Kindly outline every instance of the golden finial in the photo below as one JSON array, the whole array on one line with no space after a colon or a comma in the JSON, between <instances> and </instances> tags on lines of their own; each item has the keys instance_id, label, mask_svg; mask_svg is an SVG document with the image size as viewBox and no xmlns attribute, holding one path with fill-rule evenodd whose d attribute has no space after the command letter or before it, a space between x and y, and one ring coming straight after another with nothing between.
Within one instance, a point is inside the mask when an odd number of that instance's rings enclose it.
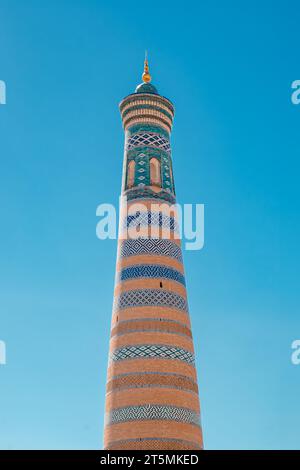
<instances>
[{"instance_id":1,"label":"golden finial","mask_svg":"<svg viewBox=\"0 0 300 470\"><path fill-rule=\"evenodd\" d=\"M149 68L147 55L147 51L145 51L144 69L144 71L142 77L143 82L148 83L151 81L151 76L149 72Z\"/></svg>"}]
</instances>

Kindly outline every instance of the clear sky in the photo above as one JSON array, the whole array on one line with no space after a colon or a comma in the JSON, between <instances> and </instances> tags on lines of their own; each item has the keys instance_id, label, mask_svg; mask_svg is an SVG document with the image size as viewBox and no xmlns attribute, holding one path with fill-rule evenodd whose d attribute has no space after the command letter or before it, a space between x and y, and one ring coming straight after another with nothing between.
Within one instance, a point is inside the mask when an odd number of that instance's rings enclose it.
<instances>
[{"instance_id":1,"label":"clear sky","mask_svg":"<svg viewBox=\"0 0 300 470\"><path fill-rule=\"evenodd\" d=\"M6 80L8 104L0 106L0 197L1 205L0 256L0 337L7 345L7 366L0 366L0 449L63 448L101 449L106 372L116 252L116 241L99 241L95 234L97 205L104 202L117 204L120 191L123 151L123 134L118 108L119 101L134 90L141 78L144 49L148 49L153 81L160 93L172 99L177 110L172 140L175 178L179 203L205 203L205 247L202 251L184 253L189 300L197 359L205 447L209 449L300 448L300 366L291 365L291 342L300 338L299 301L299 140L300 106L291 105L291 81L300 79L299 56L299 2L290 0L170 2L150 1L103 2L98 0L0 0L0 80Z\"/></svg>"}]
</instances>

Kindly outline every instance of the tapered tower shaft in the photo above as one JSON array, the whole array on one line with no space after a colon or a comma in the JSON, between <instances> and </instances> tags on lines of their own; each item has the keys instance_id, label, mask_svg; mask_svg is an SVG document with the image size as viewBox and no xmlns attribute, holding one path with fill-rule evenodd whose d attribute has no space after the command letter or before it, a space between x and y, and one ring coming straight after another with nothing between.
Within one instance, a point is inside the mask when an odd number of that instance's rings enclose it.
<instances>
[{"instance_id":1,"label":"tapered tower shaft","mask_svg":"<svg viewBox=\"0 0 300 470\"><path fill-rule=\"evenodd\" d=\"M125 133L125 145L122 188L122 195L126 199L120 211L120 223L108 370L104 445L105 449L202 449L202 432L200 422L200 411L193 345L177 216L171 154L170 135L173 123L174 109L171 101L159 95L152 83L147 61L145 61L143 83L119 104Z\"/></svg>"}]
</instances>

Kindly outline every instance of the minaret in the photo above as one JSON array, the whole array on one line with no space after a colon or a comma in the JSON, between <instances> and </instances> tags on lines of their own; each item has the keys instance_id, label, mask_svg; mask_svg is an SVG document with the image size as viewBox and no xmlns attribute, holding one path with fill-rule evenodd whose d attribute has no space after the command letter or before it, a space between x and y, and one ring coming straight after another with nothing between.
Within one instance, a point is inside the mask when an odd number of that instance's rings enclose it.
<instances>
[{"instance_id":1,"label":"minaret","mask_svg":"<svg viewBox=\"0 0 300 470\"><path fill-rule=\"evenodd\" d=\"M203 448L196 370L183 264L179 235L179 227L175 205L175 193L171 154L170 136L174 114L174 107L168 99L160 95L152 83L146 56L142 84L119 104L125 135L125 144L122 189L122 195L127 201L120 210L119 236L107 382L104 448L110 450L134 449L149 450L199 449ZM134 237L129 234L132 228L138 232Z\"/></svg>"}]
</instances>

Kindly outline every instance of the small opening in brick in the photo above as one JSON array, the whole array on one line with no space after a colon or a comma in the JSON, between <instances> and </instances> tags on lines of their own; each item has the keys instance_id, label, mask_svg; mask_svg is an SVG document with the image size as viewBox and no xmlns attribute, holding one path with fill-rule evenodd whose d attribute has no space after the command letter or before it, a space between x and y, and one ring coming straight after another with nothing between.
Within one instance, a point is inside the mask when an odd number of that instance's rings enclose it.
<instances>
[{"instance_id":1,"label":"small opening in brick","mask_svg":"<svg viewBox=\"0 0 300 470\"><path fill-rule=\"evenodd\" d=\"M163 283L161 281L160 283L160 288L164 287L163 286Z\"/></svg>"}]
</instances>

